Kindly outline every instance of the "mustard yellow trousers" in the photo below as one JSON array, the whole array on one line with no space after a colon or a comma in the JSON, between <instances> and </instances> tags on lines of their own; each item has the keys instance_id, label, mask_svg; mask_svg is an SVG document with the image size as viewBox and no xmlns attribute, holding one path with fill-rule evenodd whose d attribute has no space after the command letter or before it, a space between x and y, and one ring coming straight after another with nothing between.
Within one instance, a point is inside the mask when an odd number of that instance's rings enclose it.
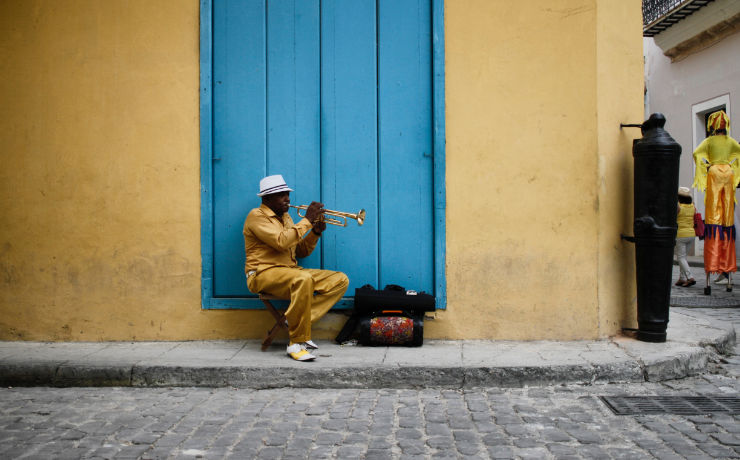
<instances>
[{"instance_id":1,"label":"mustard yellow trousers","mask_svg":"<svg viewBox=\"0 0 740 460\"><path fill-rule=\"evenodd\" d=\"M735 192L734 181L734 175L731 165L711 165L707 175L707 188L705 194L705 218L704 267L706 273L725 273L737 271L736 254L735 246L736 242L736 230L734 224Z\"/></svg>"},{"instance_id":2,"label":"mustard yellow trousers","mask_svg":"<svg viewBox=\"0 0 740 460\"><path fill-rule=\"evenodd\" d=\"M267 293L279 298L290 299L290 303L285 315L288 322L290 340L291 344L311 340L311 325L325 315L336 302L340 300L348 288L349 282L347 276L343 273L335 271L294 267L273 267L247 278L248 289L254 293Z\"/></svg>"}]
</instances>

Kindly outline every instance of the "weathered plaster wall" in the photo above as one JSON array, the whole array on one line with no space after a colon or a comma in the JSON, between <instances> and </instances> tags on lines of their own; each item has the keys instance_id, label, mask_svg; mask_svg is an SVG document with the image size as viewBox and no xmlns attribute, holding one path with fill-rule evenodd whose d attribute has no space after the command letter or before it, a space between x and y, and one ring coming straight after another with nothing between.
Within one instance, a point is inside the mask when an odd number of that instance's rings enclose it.
<instances>
[{"instance_id":1,"label":"weathered plaster wall","mask_svg":"<svg viewBox=\"0 0 740 460\"><path fill-rule=\"evenodd\" d=\"M0 234L0 339L89 340L169 339L231 337L247 334L256 315L234 312L203 312L200 307L199 147L198 98L199 5L197 1L44 1L17 0L0 2L1 41L0 128L4 152L0 158L0 212L3 219Z\"/></svg>"},{"instance_id":2,"label":"weathered plaster wall","mask_svg":"<svg viewBox=\"0 0 740 460\"><path fill-rule=\"evenodd\" d=\"M507 7L498 1L447 2L446 42L447 88L447 187L448 309L430 329L445 337L468 337L585 339L616 333L632 296L633 282L627 267L634 249L619 242L619 232L631 228L629 177L631 136L619 132L619 118L641 118L640 2L562 1L531 1L523 9Z\"/></svg>"},{"instance_id":3,"label":"weathered plaster wall","mask_svg":"<svg viewBox=\"0 0 740 460\"><path fill-rule=\"evenodd\" d=\"M599 256L598 269L599 337L617 334L622 327L637 327L634 246L620 240L620 233L632 235L633 215L633 174L632 139L641 136L640 130L635 128L619 129L620 123L641 123L643 110L643 62L637 51L641 46L641 16L634 13L642 6L640 1L620 2L598 1L597 16L597 100L598 162L597 183L599 198Z\"/></svg>"},{"instance_id":4,"label":"weathered plaster wall","mask_svg":"<svg viewBox=\"0 0 740 460\"><path fill-rule=\"evenodd\" d=\"M271 321L262 311L203 311L200 307L200 274L198 1L9 0L0 3L0 68L4 77L0 81L0 139L5 147L0 170L0 339L47 340L168 340L260 337ZM639 40L626 37L624 31L639 30L641 3L592 0L533 0L522 9L502 0L447 0L446 7L447 242L448 309L426 325L427 338L582 339L613 334L633 306L630 247L618 242L618 233L631 228L629 134L618 131L618 122L642 118L642 89ZM332 337L341 325L341 315L331 315L317 327L319 338Z\"/></svg>"}]
</instances>

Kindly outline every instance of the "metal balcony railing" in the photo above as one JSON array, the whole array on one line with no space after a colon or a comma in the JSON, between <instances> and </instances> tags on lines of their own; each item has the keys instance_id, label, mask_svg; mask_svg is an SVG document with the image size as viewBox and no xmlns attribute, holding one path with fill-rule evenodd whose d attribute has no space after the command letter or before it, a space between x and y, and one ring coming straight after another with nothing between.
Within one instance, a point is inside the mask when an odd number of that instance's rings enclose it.
<instances>
[{"instance_id":1,"label":"metal balcony railing","mask_svg":"<svg viewBox=\"0 0 740 460\"><path fill-rule=\"evenodd\" d=\"M643 36L647 37L651 37L661 32L715 0L643 0L642 4L643 14Z\"/></svg>"}]
</instances>

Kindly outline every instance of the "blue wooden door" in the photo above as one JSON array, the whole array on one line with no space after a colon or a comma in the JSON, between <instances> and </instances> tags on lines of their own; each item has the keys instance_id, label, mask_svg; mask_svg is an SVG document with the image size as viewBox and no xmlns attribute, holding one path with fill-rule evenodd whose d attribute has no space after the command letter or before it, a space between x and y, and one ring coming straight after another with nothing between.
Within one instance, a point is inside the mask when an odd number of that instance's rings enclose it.
<instances>
[{"instance_id":1,"label":"blue wooden door","mask_svg":"<svg viewBox=\"0 0 740 460\"><path fill-rule=\"evenodd\" d=\"M348 297L358 286L396 284L429 292L435 292L434 189L432 67L432 0L217 0L213 2L212 83L212 178L213 298L252 298L245 285L242 227L247 212L261 202L256 195L259 179L268 174L282 174L293 190L292 204L308 204L311 200L322 201L327 208L348 212L367 211L366 223L361 227L351 220L347 228L329 227L314 254L300 262L304 266L339 270L348 274L351 282Z\"/></svg>"}]
</instances>

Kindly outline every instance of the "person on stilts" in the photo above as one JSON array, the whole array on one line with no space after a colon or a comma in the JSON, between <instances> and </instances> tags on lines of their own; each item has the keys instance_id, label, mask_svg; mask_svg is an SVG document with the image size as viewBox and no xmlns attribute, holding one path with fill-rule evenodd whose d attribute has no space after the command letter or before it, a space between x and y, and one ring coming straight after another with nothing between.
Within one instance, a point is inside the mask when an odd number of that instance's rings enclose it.
<instances>
[{"instance_id":1,"label":"person on stilts","mask_svg":"<svg viewBox=\"0 0 740 460\"><path fill-rule=\"evenodd\" d=\"M709 295L712 291L709 282L710 274L715 273L720 277L727 276L727 290L732 291L732 275L737 269L735 246L736 230L734 224L735 190L740 182L740 144L728 134L730 120L726 113L721 110L711 114L706 125L710 134L697 148L693 154L696 169L695 180L693 186L705 192L704 268L706 273L706 281L705 294Z\"/></svg>"}]
</instances>

